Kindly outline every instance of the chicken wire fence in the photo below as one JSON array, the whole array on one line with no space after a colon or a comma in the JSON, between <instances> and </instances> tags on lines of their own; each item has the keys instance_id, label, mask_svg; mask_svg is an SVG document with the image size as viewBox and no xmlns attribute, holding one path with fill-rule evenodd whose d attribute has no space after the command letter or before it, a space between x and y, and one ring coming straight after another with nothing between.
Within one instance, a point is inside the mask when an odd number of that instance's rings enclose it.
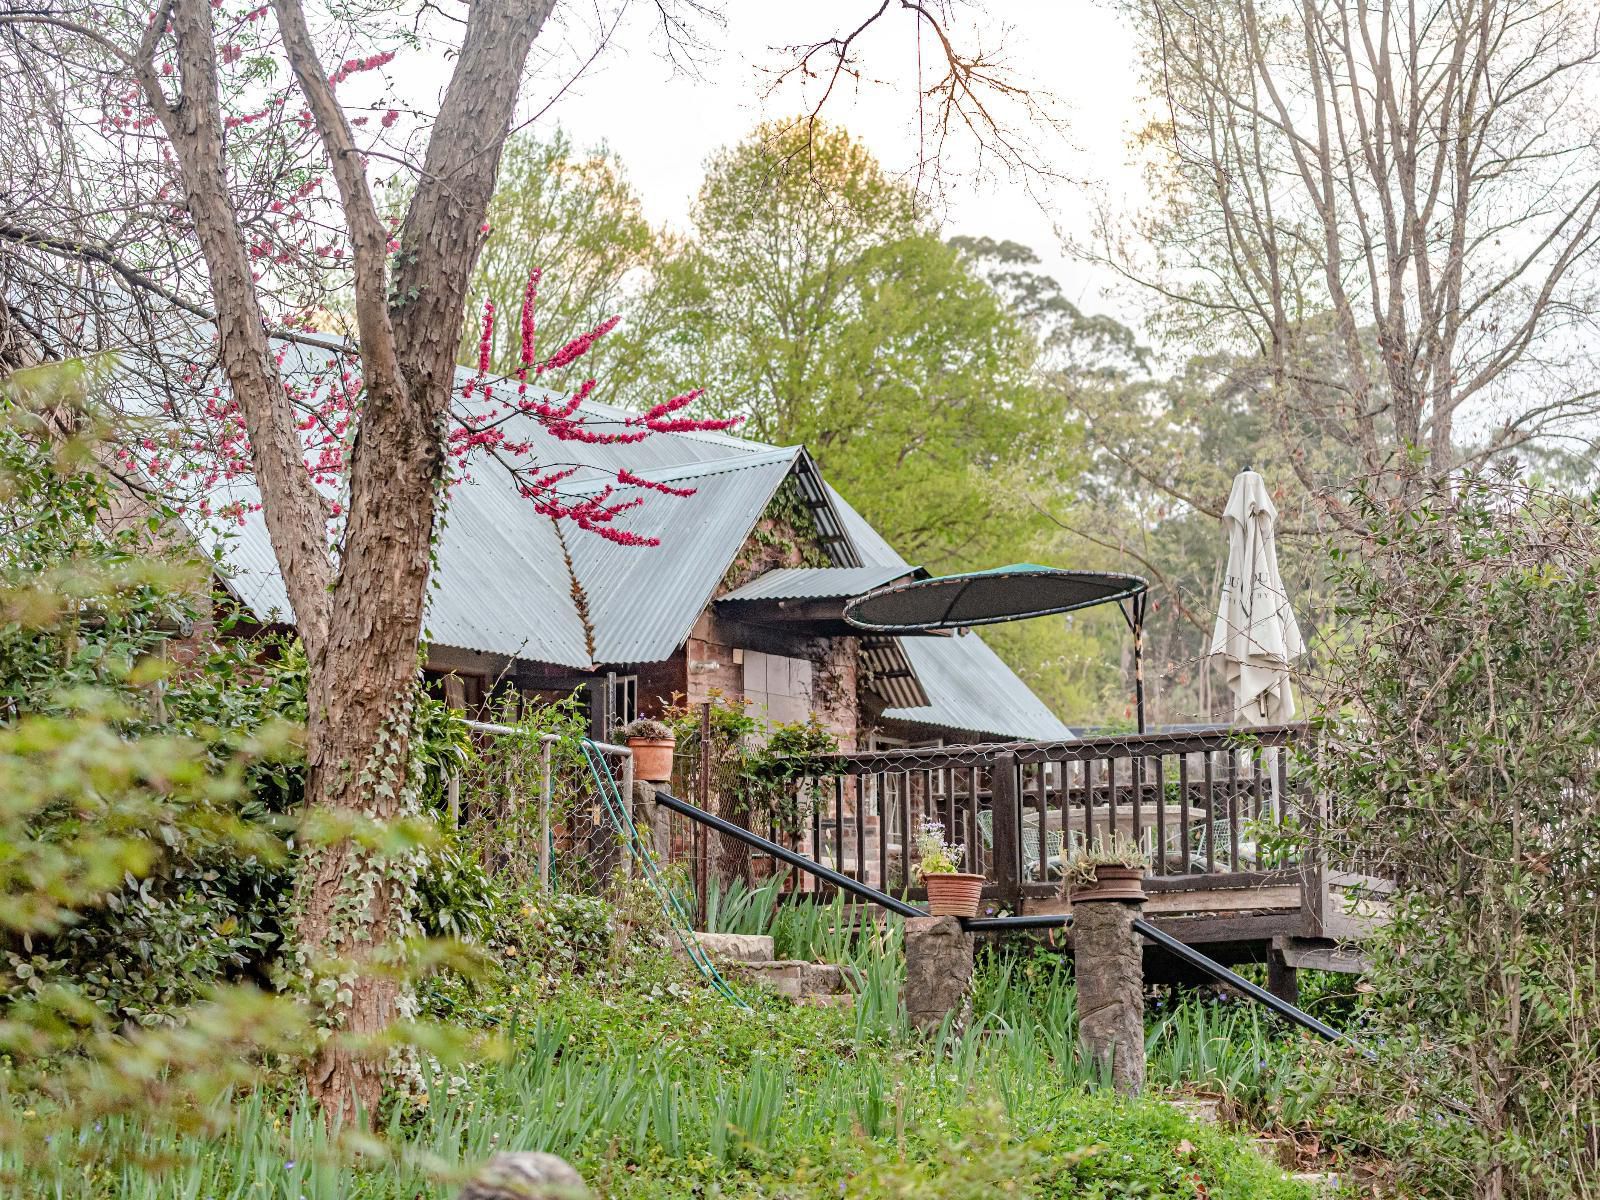
<instances>
[{"instance_id":1,"label":"chicken wire fence","mask_svg":"<svg viewBox=\"0 0 1600 1200\"><path fill-rule=\"evenodd\" d=\"M536 720L514 726L468 721L468 746L447 782L450 817L459 835L477 852L486 869L503 878L542 883L547 889L597 895L619 871L627 875L632 868L623 840L606 810L600 787L584 755L581 734L544 728ZM631 781L631 759L626 749L596 744L617 779Z\"/></svg>"}]
</instances>

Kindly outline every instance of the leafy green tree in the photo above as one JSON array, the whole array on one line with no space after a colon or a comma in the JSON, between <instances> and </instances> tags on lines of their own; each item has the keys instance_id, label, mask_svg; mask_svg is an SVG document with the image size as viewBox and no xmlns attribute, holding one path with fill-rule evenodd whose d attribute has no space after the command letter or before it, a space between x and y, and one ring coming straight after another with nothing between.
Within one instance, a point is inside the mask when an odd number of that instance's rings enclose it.
<instances>
[{"instance_id":1,"label":"leafy green tree","mask_svg":"<svg viewBox=\"0 0 1600 1200\"><path fill-rule=\"evenodd\" d=\"M116 497L99 467L101 423L87 397L99 374L90 363L72 362L16 372L0 385L0 643L0 721L29 722L93 742L101 726L71 724L96 715L113 739L139 740L194 759L194 791L204 798L229 771L227 826L259 843L246 853L192 811L161 813L159 790L143 805L115 772L80 804L48 803L26 813L27 838L45 846L66 843L90 811L96 824L130 839L124 849L141 866L119 871L91 905L0 946L0 1002L20 1000L47 986L68 985L109 1020L159 1026L225 979L265 980L278 947L289 882L285 829L276 824L303 797L303 765L293 753L239 757L254 738L304 722L304 663L293 649L215 637L215 626L228 615L210 602L209 564L198 560L160 508L117 517Z\"/></svg>"},{"instance_id":2,"label":"leafy green tree","mask_svg":"<svg viewBox=\"0 0 1600 1200\"><path fill-rule=\"evenodd\" d=\"M531 265L546 267L540 284L538 344L551 351L619 312L629 274L647 266L658 243L616 156L603 147L586 152L576 151L568 134L559 129L546 141L525 133L506 143L497 184L486 218L493 232L478 260L472 288L474 297L492 302L503 318L494 329L490 365L508 375L519 366L519 331L513 315L520 311ZM470 325L463 335L460 362L478 362L478 331ZM591 362L590 373L603 374L606 348L603 344Z\"/></svg>"},{"instance_id":3,"label":"leafy green tree","mask_svg":"<svg viewBox=\"0 0 1600 1200\"><path fill-rule=\"evenodd\" d=\"M1365 944L1378 1003L1371 1010L1379 1056L1370 1064L1356 1057L1347 1085L1374 1145L1395 1157L1407 1193L1529 1198L1594 1196L1593 1156L1600 1113L1600 988L1594 947L1600 943L1600 773L1595 752L1600 704L1600 509L1593 497L1533 489L1514 479L1465 472L1414 509L1398 505L1378 488L1352 501L1374 535L1357 553L1337 553L1332 574L1349 636L1330 665L1325 744L1314 765L1324 794L1337 797L1316 847L1333 866L1349 866L1393 883L1384 925Z\"/></svg>"},{"instance_id":4,"label":"leafy green tree","mask_svg":"<svg viewBox=\"0 0 1600 1200\"><path fill-rule=\"evenodd\" d=\"M805 442L835 485L908 557L936 569L988 564L1023 553L1046 522L1019 498L1021 479L1064 484L1076 460L1078 434L1030 383L1036 347L1028 330L960 248L942 241L905 185L888 177L862 145L841 128L767 124L713 158L692 217L691 235L661 266L637 308L642 327L666 332L651 339L651 360L635 354L635 388L650 378L649 396L684 379L705 386L711 412L744 416L749 435L780 443Z\"/></svg>"}]
</instances>

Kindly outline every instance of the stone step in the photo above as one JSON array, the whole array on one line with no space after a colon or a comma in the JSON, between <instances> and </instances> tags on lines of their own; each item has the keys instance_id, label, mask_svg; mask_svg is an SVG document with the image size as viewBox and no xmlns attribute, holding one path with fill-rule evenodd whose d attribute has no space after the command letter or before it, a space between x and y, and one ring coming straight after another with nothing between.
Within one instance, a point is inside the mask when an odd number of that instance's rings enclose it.
<instances>
[{"instance_id":1,"label":"stone step","mask_svg":"<svg viewBox=\"0 0 1600 1200\"><path fill-rule=\"evenodd\" d=\"M1331 1195L1334 1191L1340 1187L1341 1181L1338 1174L1330 1172L1295 1172L1290 1175L1291 1179L1311 1186Z\"/></svg>"},{"instance_id":2,"label":"stone step","mask_svg":"<svg viewBox=\"0 0 1600 1200\"><path fill-rule=\"evenodd\" d=\"M1197 1123L1215 1125L1221 1123L1221 1101L1217 1099L1188 1097L1180 1099L1171 1099L1167 1101L1168 1105L1176 1109Z\"/></svg>"},{"instance_id":3,"label":"stone step","mask_svg":"<svg viewBox=\"0 0 1600 1200\"><path fill-rule=\"evenodd\" d=\"M746 963L771 961L774 957L774 939L767 935L694 932L693 936L710 958L716 963Z\"/></svg>"},{"instance_id":4,"label":"stone step","mask_svg":"<svg viewBox=\"0 0 1600 1200\"><path fill-rule=\"evenodd\" d=\"M742 978L766 987L780 995L802 1002L815 1001L823 997L838 997L837 1004L853 1000L854 993L859 990L859 981L854 970L833 964L813 963L797 960L773 960L761 962L739 962L734 968Z\"/></svg>"}]
</instances>

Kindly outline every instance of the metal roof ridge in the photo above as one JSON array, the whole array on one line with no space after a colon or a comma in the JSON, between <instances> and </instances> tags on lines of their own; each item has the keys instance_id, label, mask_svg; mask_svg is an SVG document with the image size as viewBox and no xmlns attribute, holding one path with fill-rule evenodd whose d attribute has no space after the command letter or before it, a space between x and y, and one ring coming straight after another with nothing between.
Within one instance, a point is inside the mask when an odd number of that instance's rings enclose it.
<instances>
[{"instance_id":1,"label":"metal roof ridge","mask_svg":"<svg viewBox=\"0 0 1600 1200\"><path fill-rule=\"evenodd\" d=\"M634 472L638 477L653 482L667 482L684 479L694 479L760 468L793 460L796 448L790 447L727 456L722 458ZM578 495L601 491L608 486L615 486L615 478L602 477L583 481L560 489L565 494Z\"/></svg>"}]
</instances>

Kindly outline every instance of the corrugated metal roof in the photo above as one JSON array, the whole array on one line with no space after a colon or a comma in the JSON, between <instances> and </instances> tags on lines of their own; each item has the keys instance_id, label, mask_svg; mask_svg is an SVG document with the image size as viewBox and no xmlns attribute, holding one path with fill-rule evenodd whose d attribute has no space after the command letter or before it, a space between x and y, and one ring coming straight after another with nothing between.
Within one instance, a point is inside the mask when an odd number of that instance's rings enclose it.
<instances>
[{"instance_id":1,"label":"corrugated metal roof","mask_svg":"<svg viewBox=\"0 0 1600 1200\"><path fill-rule=\"evenodd\" d=\"M558 441L539 422L514 417L507 436L531 442L533 461L574 465L579 470L561 489L573 496L613 482L620 468L652 481L694 486L696 494L682 499L643 491L644 503L624 518L628 530L662 541L661 547L624 547L575 529L564 530L577 576L589 599L597 662L622 664L666 659L683 642L750 530L802 452L714 432L661 434L627 446ZM579 668L591 667L555 525L534 513L504 472L480 465L452 486L441 518L435 587L430 589L425 626L437 644ZM290 622L293 616L261 513L248 511L242 525L221 532L203 527L195 530L219 550L226 582L259 619ZM324 375L336 364L332 352L291 345L282 368L288 378ZM213 506L239 499L251 508L260 496L248 481L218 485ZM582 409L595 428L626 419L627 411L591 402ZM464 385L471 373L458 370L457 385Z\"/></svg>"},{"instance_id":2,"label":"corrugated metal roof","mask_svg":"<svg viewBox=\"0 0 1600 1200\"><path fill-rule=\"evenodd\" d=\"M976 634L952 637L906 637L897 639L930 700L927 706L886 709L883 715L890 719L951 728L999 738L1051 740L1073 736L1071 732ZM889 567L909 565L830 485L829 492L835 508L864 561Z\"/></svg>"},{"instance_id":3,"label":"corrugated metal roof","mask_svg":"<svg viewBox=\"0 0 1600 1200\"><path fill-rule=\"evenodd\" d=\"M624 547L578 531L567 534L578 578L588 597L597 639L596 662L623 664L656 661L669 657L687 637L755 523L793 467L797 451L790 447L672 470L637 474L654 480L697 489L689 498L654 496L630 515L629 528L642 535L660 537L660 548Z\"/></svg>"},{"instance_id":4,"label":"corrugated metal roof","mask_svg":"<svg viewBox=\"0 0 1600 1200\"><path fill-rule=\"evenodd\" d=\"M907 568L880 564L860 567L782 568L771 570L735 590L720 597L719 601L732 601L853 597L910 573Z\"/></svg>"},{"instance_id":5,"label":"corrugated metal roof","mask_svg":"<svg viewBox=\"0 0 1600 1200\"><path fill-rule=\"evenodd\" d=\"M885 710L886 718L952 728L1004 739L1051 740L1073 737L1072 731L1044 705L976 633L947 637L907 637L899 640L929 699L928 707Z\"/></svg>"},{"instance_id":6,"label":"corrugated metal roof","mask_svg":"<svg viewBox=\"0 0 1600 1200\"><path fill-rule=\"evenodd\" d=\"M601 486L622 467L653 481L693 485L696 495L682 499L646 493L644 504L626 517L630 530L663 540L659 548L624 547L573 529L566 533L576 572L589 598L596 637L596 662L620 664L660 661L680 646L779 485L793 472L825 535L844 539L829 544L834 581L860 570L861 591L913 570L823 479L800 447L776 448L723 433L660 434L633 445L603 446L558 441L531 421L514 434L533 442L536 461L578 465L567 491ZM431 589L426 625L438 644L574 667L590 666L553 523L533 513L503 472L482 468L452 488L439 537L437 586ZM945 638L867 639L867 666L894 680L908 662L917 677L895 688L905 700L927 697L927 705L891 707L888 717L1003 737L1058 738L1069 732L984 643L974 636ZM260 620L291 621L292 614L260 512L250 512L238 528L196 530L217 548L229 586ZM331 353L291 346L286 372L322 370ZM259 499L253 485L237 482L219 488L212 504ZM622 422L627 412L591 402L583 409L593 420ZM790 586L768 575L748 585Z\"/></svg>"},{"instance_id":7,"label":"corrugated metal roof","mask_svg":"<svg viewBox=\"0 0 1600 1200\"><path fill-rule=\"evenodd\" d=\"M861 640L859 648L859 663L862 676L869 689L883 699L887 708L912 708L929 705L931 701L898 639L868 637Z\"/></svg>"},{"instance_id":8,"label":"corrugated metal roof","mask_svg":"<svg viewBox=\"0 0 1600 1200\"><path fill-rule=\"evenodd\" d=\"M659 547L621 546L575 529L564 530L577 577L588 598L596 642L594 662L621 664L657 661L669 657L685 639L759 516L793 466L796 450L778 449L661 471L635 472L642 477L697 489L692 497L651 496L630 515L630 530L662 539ZM554 522L535 514L504 473L482 470L450 491L436 548L436 586L430 589L425 625L434 643L577 668L591 667L582 624L575 608ZM228 584L260 620L293 620L261 513L255 511L219 543ZM234 485L236 498L253 499L253 489Z\"/></svg>"}]
</instances>

